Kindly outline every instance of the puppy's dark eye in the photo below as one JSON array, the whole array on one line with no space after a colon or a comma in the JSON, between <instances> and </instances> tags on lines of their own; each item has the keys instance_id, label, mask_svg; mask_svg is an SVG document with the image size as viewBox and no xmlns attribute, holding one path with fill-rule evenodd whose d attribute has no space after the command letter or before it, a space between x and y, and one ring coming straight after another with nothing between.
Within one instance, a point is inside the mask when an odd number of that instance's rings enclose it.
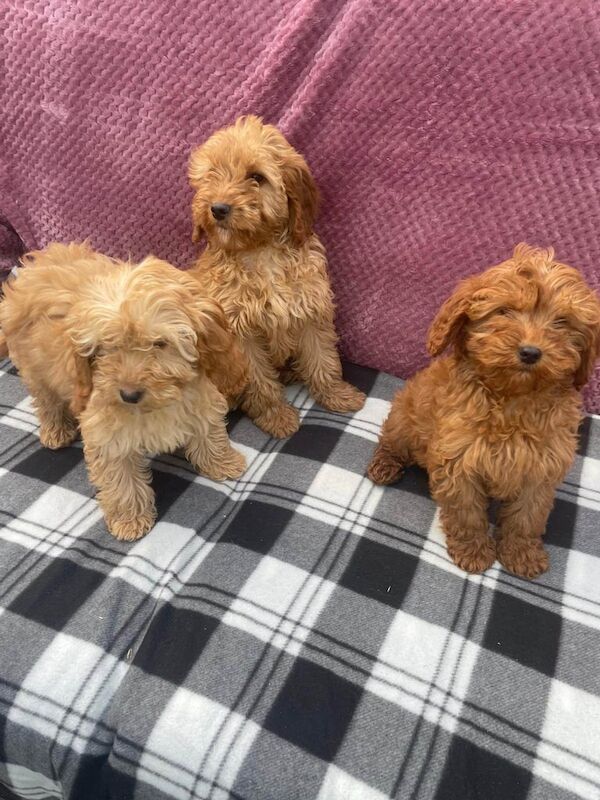
<instances>
[{"instance_id":1,"label":"puppy's dark eye","mask_svg":"<svg viewBox=\"0 0 600 800\"><path fill-rule=\"evenodd\" d=\"M496 314L502 316L506 316L510 313L510 309L503 307L496 310Z\"/></svg>"},{"instance_id":2,"label":"puppy's dark eye","mask_svg":"<svg viewBox=\"0 0 600 800\"><path fill-rule=\"evenodd\" d=\"M167 346L167 342L164 340L157 340L153 342L153 347L159 349L163 349Z\"/></svg>"},{"instance_id":3,"label":"puppy's dark eye","mask_svg":"<svg viewBox=\"0 0 600 800\"><path fill-rule=\"evenodd\" d=\"M563 328L568 326L568 319L564 318L558 318L552 321L554 322L552 323L553 327L558 328Z\"/></svg>"},{"instance_id":4,"label":"puppy's dark eye","mask_svg":"<svg viewBox=\"0 0 600 800\"><path fill-rule=\"evenodd\" d=\"M259 185L265 181L265 177L261 174L257 172L253 172L248 175L249 179L254 181L259 184Z\"/></svg>"}]
</instances>

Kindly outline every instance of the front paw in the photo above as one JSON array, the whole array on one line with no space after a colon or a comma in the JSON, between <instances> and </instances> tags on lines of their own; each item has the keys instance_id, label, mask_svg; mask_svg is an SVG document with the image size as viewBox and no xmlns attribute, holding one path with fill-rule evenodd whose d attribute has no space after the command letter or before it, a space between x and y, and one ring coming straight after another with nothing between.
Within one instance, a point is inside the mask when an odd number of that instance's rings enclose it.
<instances>
[{"instance_id":1,"label":"front paw","mask_svg":"<svg viewBox=\"0 0 600 800\"><path fill-rule=\"evenodd\" d=\"M403 468L402 462L396 457L378 446L369 465L367 474L370 480L379 485L387 485L395 482L402 476Z\"/></svg>"},{"instance_id":2,"label":"front paw","mask_svg":"<svg viewBox=\"0 0 600 800\"><path fill-rule=\"evenodd\" d=\"M366 400L366 395L355 387L343 380L336 384L325 394L320 394L314 397L318 403L326 409L330 411L342 413L355 412L363 408Z\"/></svg>"},{"instance_id":3,"label":"front paw","mask_svg":"<svg viewBox=\"0 0 600 800\"><path fill-rule=\"evenodd\" d=\"M501 536L497 546L498 560L508 571L520 577L531 579L539 576L549 568L549 557L542 544L541 539L530 540L526 539L519 540Z\"/></svg>"},{"instance_id":4,"label":"front paw","mask_svg":"<svg viewBox=\"0 0 600 800\"><path fill-rule=\"evenodd\" d=\"M289 436L296 432L299 428L299 413L297 409L292 406L286 404L282 404L267 409L254 418L255 424L262 430L273 437L280 438L284 438Z\"/></svg>"},{"instance_id":5,"label":"front paw","mask_svg":"<svg viewBox=\"0 0 600 800\"><path fill-rule=\"evenodd\" d=\"M496 549L493 539L489 536L484 536L465 540L455 537L447 537L447 547L448 553L453 562L461 569L469 573L481 573L491 567L496 559Z\"/></svg>"},{"instance_id":6,"label":"front paw","mask_svg":"<svg viewBox=\"0 0 600 800\"><path fill-rule=\"evenodd\" d=\"M105 514L105 521L109 531L116 539L123 541L134 541L140 539L150 531L154 525L156 520L156 510L154 506L151 506L133 518L123 514Z\"/></svg>"},{"instance_id":7,"label":"front paw","mask_svg":"<svg viewBox=\"0 0 600 800\"><path fill-rule=\"evenodd\" d=\"M68 446L74 442L78 434L78 430L75 424L68 423L62 426L48 427L50 426L41 426L39 433L40 442L45 447L51 449L59 449Z\"/></svg>"},{"instance_id":8,"label":"front paw","mask_svg":"<svg viewBox=\"0 0 600 800\"><path fill-rule=\"evenodd\" d=\"M245 456L234 448L230 448L229 452L220 460L216 459L214 463L199 470L211 480L218 481L223 481L227 479L237 479L243 474L247 466L247 462Z\"/></svg>"}]
</instances>

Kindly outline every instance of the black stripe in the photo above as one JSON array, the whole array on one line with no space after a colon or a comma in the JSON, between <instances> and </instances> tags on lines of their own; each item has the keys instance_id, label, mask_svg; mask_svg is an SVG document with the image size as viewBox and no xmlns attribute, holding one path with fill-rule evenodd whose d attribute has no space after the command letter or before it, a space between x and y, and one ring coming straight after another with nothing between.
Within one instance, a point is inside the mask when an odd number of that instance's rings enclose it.
<instances>
[{"instance_id":1,"label":"black stripe","mask_svg":"<svg viewBox=\"0 0 600 800\"><path fill-rule=\"evenodd\" d=\"M68 622L81 607L98 588L105 578L103 573L82 566L67 558L57 557L23 589L8 606L9 611L57 631L63 630Z\"/></svg>"}]
</instances>

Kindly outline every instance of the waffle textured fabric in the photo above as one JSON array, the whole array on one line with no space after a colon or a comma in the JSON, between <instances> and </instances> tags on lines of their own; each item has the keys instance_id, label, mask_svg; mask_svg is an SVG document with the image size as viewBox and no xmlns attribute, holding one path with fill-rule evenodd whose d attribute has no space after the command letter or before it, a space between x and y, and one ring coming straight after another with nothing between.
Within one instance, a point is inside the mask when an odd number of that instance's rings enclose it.
<instances>
[{"instance_id":1,"label":"waffle textured fabric","mask_svg":"<svg viewBox=\"0 0 600 800\"><path fill-rule=\"evenodd\" d=\"M114 256L156 254L184 267L193 257L186 165L190 148L243 112L255 112L278 125L310 162L323 196L317 227L328 248L344 353L354 361L407 377L426 362L425 332L437 308L460 278L508 257L517 241L554 246L560 259L581 267L594 287L600 288L600 106L598 102L598 54L600 47L600 4L594 0L540 0L531 3L493 0L231 0L224 7L209 0L149 0L141 5L137 0L4 0L0 3L2 63L0 134L0 211L29 247L89 236L96 247ZM599 371L587 394L588 410L600 411Z\"/></svg>"},{"instance_id":2,"label":"waffle textured fabric","mask_svg":"<svg viewBox=\"0 0 600 800\"><path fill-rule=\"evenodd\" d=\"M585 419L575 465L558 492L546 537L552 569L533 583L515 578L495 565L482 576L467 576L449 561L424 472L412 468L395 487L376 487L363 475L398 379L363 368L349 368L346 375L369 394L365 408L353 417L324 412L295 386L287 394L301 412L302 428L286 442L266 437L246 418L233 418L230 437L248 457L248 470L239 481L216 484L195 474L181 456L162 456L152 463L160 517L155 528L138 543L117 542L107 533L85 473L80 445L53 452L39 446L36 421L19 380L4 362L0 426L0 797L46 800L576 800L597 800L600 792L600 537L600 420Z\"/></svg>"}]
</instances>

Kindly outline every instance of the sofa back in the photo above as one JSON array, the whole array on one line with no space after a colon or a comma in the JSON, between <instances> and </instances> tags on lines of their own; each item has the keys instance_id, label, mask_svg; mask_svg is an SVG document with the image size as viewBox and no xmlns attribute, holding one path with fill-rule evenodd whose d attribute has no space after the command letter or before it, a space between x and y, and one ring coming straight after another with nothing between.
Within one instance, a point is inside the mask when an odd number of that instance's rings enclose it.
<instances>
[{"instance_id":1,"label":"sofa back","mask_svg":"<svg viewBox=\"0 0 600 800\"><path fill-rule=\"evenodd\" d=\"M600 113L597 98L597 55L600 36L600 6L592 0L542 0L516 3L503 0L394 0L234 0L221 7L208 0L121 2L27 0L6 10L3 26L4 72L0 126L0 212L29 248L60 240L90 238L95 247L113 255L140 257L150 251L183 267L194 259L186 168L190 148L243 112L255 112L279 126L312 166L323 197L317 228L328 249L343 353L350 359L406 377L427 362L424 334L437 308L460 278L506 258L518 241L555 246L559 259L580 266L596 289L600 287L600 166ZM588 408L600 411L600 377L598 372L587 394Z\"/></svg>"}]
</instances>

